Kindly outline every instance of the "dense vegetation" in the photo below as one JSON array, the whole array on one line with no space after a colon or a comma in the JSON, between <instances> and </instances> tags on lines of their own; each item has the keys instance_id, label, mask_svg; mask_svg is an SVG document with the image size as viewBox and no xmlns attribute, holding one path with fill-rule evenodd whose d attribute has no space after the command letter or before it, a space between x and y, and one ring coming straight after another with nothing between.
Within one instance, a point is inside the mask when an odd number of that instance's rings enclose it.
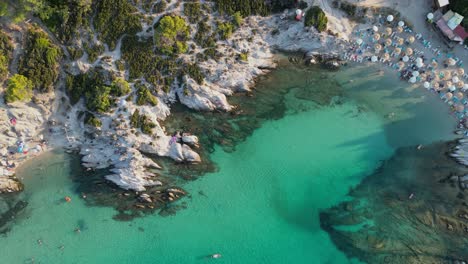
<instances>
[{"instance_id":1,"label":"dense vegetation","mask_svg":"<svg viewBox=\"0 0 468 264\"><path fill-rule=\"evenodd\" d=\"M131 126L136 128L140 128L143 133L148 134L152 134L152 129L157 126L145 115L144 114L140 114L138 109L136 109L132 115L130 120L130 124Z\"/></svg>"},{"instance_id":2,"label":"dense vegetation","mask_svg":"<svg viewBox=\"0 0 468 264\"><path fill-rule=\"evenodd\" d=\"M232 34L234 30L234 26L232 23L228 22L221 22L217 24L217 31L218 35L221 40L225 40L229 38Z\"/></svg>"},{"instance_id":3,"label":"dense vegetation","mask_svg":"<svg viewBox=\"0 0 468 264\"><path fill-rule=\"evenodd\" d=\"M216 46L216 42L215 37L212 33L211 27L205 22L207 21L201 20L197 25L198 29L194 36L194 41L203 48L214 47Z\"/></svg>"},{"instance_id":4,"label":"dense vegetation","mask_svg":"<svg viewBox=\"0 0 468 264\"><path fill-rule=\"evenodd\" d=\"M18 101L23 101L27 102L31 100L32 96L32 92L33 84L28 78L24 76L19 74L14 74L7 82L7 87L4 98L7 103Z\"/></svg>"},{"instance_id":5,"label":"dense vegetation","mask_svg":"<svg viewBox=\"0 0 468 264\"><path fill-rule=\"evenodd\" d=\"M124 79L122 78L117 78L112 82L111 87L111 95L119 97L127 94L131 91L129 83Z\"/></svg>"},{"instance_id":6,"label":"dense vegetation","mask_svg":"<svg viewBox=\"0 0 468 264\"><path fill-rule=\"evenodd\" d=\"M227 14L232 15L238 11L244 17L255 15L260 15L265 16L274 13L283 11L285 9L291 8L296 6L296 0L272 0L268 1L262 0L214 0L215 3L218 10L221 14Z\"/></svg>"},{"instance_id":7,"label":"dense vegetation","mask_svg":"<svg viewBox=\"0 0 468 264\"><path fill-rule=\"evenodd\" d=\"M84 120L86 124L97 128L102 126L102 124L101 120L91 113L87 113Z\"/></svg>"},{"instance_id":8,"label":"dense vegetation","mask_svg":"<svg viewBox=\"0 0 468 264\"><path fill-rule=\"evenodd\" d=\"M199 85L203 84L204 76L200 68L197 64L189 64L184 66L182 74L185 74L189 76L196 81Z\"/></svg>"},{"instance_id":9,"label":"dense vegetation","mask_svg":"<svg viewBox=\"0 0 468 264\"><path fill-rule=\"evenodd\" d=\"M66 80L66 86L69 97L72 104L76 104L82 96L84 96L86 107L87 105L88 110L100 113L103 113L109 111L112 104L112 96L117 88L113 86L118 84L115 83L110 86L105 84L104 81L105 77L102 73L95 71L90 71L85 74L80 74L75 76L69 75Z\"/></svg>"},{"instance_id":10,"label":"dense vegetation","mask_svg":"<svg viewBox=\"0 0 468 264\"><path fill-rule=\"evenodd\" d=\"M108 44L110 49L114 49L116 45L118 38L125 34L134 34L142 30L140 18L135 7L128 2L128 0L100 0L98 1L94 1L94 9L95 13L94 22L94 26L97 31L101 33L101 38Z\"/></svg>"},{"instance_id":11,"label":"dense vegetation","mask_svg":"<svg viewBox=\"0 0 468 264\"><path fill-rule=\"evenodd\" d=\"M144 105L148 104L152 106L156 106L158 102L157 97L154 96L151 92L145 85L139 84L137 86L137 92L136 90L137 95L136 104L139 105Z\"/></svg>"},{"instance_id":12,"label":"dense vegetation","mask_svg":"<svg viewBox=\"0 0 468 264\"><path fill-rule=\"evenodd\" d=\"M188 40L189 34L189 27L183 18L179 16L173 15L167 15L160 20L156 26L154 35L157 48L159 49L159 51L166 55L173 55L187 52L188 48L186 41Z\"/></svg>"},{"instance_id":13,"label":"dense vegetation","mask_svg":"<svg viewBox=\"0 0 468 264\"><path fill-rule=\"evenodd\" d=\"M61 50L51 42L46 33L36 28L32 28L28 30L25 50L25 54L21 58L19 62L18 71L21 74L25 76L32 81L34 88L42 92L47 92L51 90L54 83L57 79L58 75L58 67L61 56Z\"/></svg>"},{"instance_id":14,"label":"dense vegetation","mask_svg":"<svg viewBox=\"0 0 468 264\"><path fill-rule=\"evenodd\" d=\"M314 6L309 9L306 12L304 23L305 26L313 26L320 32L326 31L327 27L328 19L322 9L318 6Z\"/></svg>"},{"instance_id":15,"label":"dense vegetation","mask_svg":"<svg viewBox=\"0 0 468 264\"><path fill-rule=\"evenodd\" d=\"M45 0L43 3L41 8L37 11L37 15L41 18L50 30L62 41L66 43L72 40L78 32L79 27L88 26L88 19L91 12L91 0L70 0L66 1L60 0Z\"/></svg>"},{"instance_id":16,"label":"dense vegetation","mask_svg":"<svg viewBox=\"0 0 468 264\"><path fill-rule=\"evenodd\" d=\"M0 30L0 82L4 81L6 78L8 74L8 69L9 63L11 59L13 48L10 37Z\"/></svg>"},{"instance_id":17,"label":"dense vegetation","mask_svg":"<svg viewBox=\"0 0 468 264\"><path fill-rule=\"evenodd\" d=\"M184 15L187 16L188 19L190 23L196 23L200 20L202 16L201 5L198 1L194 1L196 2L185 2L184 5Z\"/></svg>"},{"instance_id":18,"label":"dense vegetation","mask_svg":"<svg viewBox=\"0 0 468 264\"><path fill-rule=\"evenodd\" d=\"M460 14L460 15L464 16L464 20L463 20L462 24L468 31L468 1L466 0L450 0L450 8L454 11Z\"/></svg>"},{"instance_id":19,"label":"dense vegetation","mask_svg":"<svg viewBox=\"0 0 468 264\"><path fill-rule=\"evenodd\" d=\"M143 77L150 83L156 86L161 86L163 90L167 92L174 79L177 74L177 66L174 60L167 58L163 58L154 53L153 48L153 43L151 39L139 41L137 37L125 37L122 46L122 57L129 68L129 79L135 79Z\"/></svg>"}]
</instances>

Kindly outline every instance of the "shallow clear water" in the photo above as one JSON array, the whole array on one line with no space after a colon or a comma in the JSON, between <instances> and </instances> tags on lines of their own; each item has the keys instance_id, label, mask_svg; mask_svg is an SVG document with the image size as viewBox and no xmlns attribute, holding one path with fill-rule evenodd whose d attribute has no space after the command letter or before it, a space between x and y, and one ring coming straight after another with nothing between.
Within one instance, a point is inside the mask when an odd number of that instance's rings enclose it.
<instances>
[{"instance_id":1,"label":"shallow clear water","mask_svg":"<svg viewBox=\"0 0 468 264\"><path fill-rule=\"evenodd\" d=\"M289 68L278 71L262 85L280 85L273 80L280 78L291 80L290 86L295 88L286 97L288 110L285 118L267 122L231 154L218 150L211 156L220 168L219 172L207 175L196 181L188 183L184 188L193 195L185 200L189 207L170 217L150 216L129 222L118 222L111 219L114 213L110 208L87 207L75 192L76 188L69 177L71 157L60 153L52 153L30 162L18 173L25 179L27 200L31 203L9 233L0 239L2 263L27 263L31 257L38 263L201 263L214 261L221 263L354 263L335 247L326 233L321 229L318 216L320 211L344 200L350 187L355 186L384 160L390 157L396 148L452 138L451 131L455 124L447 109L435 96L421 90L411 91L390 74L383 78L369 75L370 69L353 68L331 75L343 85L345 97L341 104L319 107L310 101L298 99L297 95L307 90L307 71ZM205 257L214 253L222 253L223 259L211 260ZM65 195L72 196L72 203L62 202ZM391 112L396 113L392 119L384 117ZM359 75L361 80L350 83L348 79L357 79ZM81 233L74 232L75 227L80 227Z\"/></svg>"}]
</instances>

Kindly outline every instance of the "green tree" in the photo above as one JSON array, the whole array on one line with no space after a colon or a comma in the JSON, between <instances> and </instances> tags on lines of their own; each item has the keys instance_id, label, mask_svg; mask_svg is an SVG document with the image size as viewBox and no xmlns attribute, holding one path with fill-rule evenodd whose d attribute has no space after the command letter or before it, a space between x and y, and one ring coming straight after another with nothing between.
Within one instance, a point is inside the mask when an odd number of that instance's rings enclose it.
<instances>
[{"instance_id":1,"label":"green tree","mask_svg":"<svg viewBox=\"0 0 468 264\"><path fill-rule=\"evenodd\" d=\"M117 78L112 82L111 87L111 94L115 96L122 96L127 94L131 91L129 83L124 79L122 78Z\"/></svg>"},{"instance_id":2,"label":"green tree","mask_svg":"<svg viewBox=\"0 0 468 264\"><path fill-rule=\"evenodd\" d=\"M9 63L8 62L8 58L0 52L0 82L2 82L7 77L8 73L8 67Z\"/></svg>"},{"instance_id":3,"label":"green tree","mask_svg":"<svg viewBox=\"0 0 468 264\"><path fill-rule=\"evenodd\" d=\"M8 11L8 6L6 2L0 2L0 17L7 15Z\"/></svg>"},{"instance_id":4,"label":"green tree","mask_svg":"<svg viewBox=\"0 0 468 264\"><path fill-rule=\"evenodd\" d=\"M240 27L243 21L243 20L242 16L240 12L235 12L233 15L233 20L236 26L239 27Z\"/></svg>"},{"instance_id":5,"label":"green tree","mask_svg":"<svg viewBox=\"0 0 468 264\"><path fill-rule=\"evenodd\" d=\"M139 110L137 108L133 113L130 120L130 124L132 127L139 128L140 124L139 120L140 120Z\"/></svg>"},{"instance_id":6,"label":"green tree","mask_svg":"<svg viewBox=\"0 0 468 264\"><path fill-rule=\"evenodd\" d=\"M156 45L160 51L164 54L168 55L172 55L181 53L185 53L188 49L186 42L189 36L189 28L185 21L182 17L173 15L167 15L162 18L157 25L154 36L155 38Z\"/></svg>"},{"instance_id":7,"label":"green tree","mask_svg":"<svg viewBox=\"0 0 468 264\"><path fill-rule=\"evenodd\" d=\"M110 94L111 88L108 86L101 85L103 86L97 86L91 91L86 92L86 106L87 106L89 110L98 112L99 113L103 113L108 112L111 106Z\"/></svg>"},{"instance_id":8,"label":"green tree","mask_svg":"<svg viewBox=\"0 0 468 264\"><path fill-rule=\"evenodd\" d=\"M229 38L232 34L233 32L233 24L232 24L228 22L224 22L222 23L218 23L217 27L217 31L219 36L221 40L225 40Z\"/></svg>"},{"instance_id":9,"label":"green tree","mask_svg":"<svg viewBox=\"0 0 468 264\"><path fill-rule=\"evenodd\" d=\"M326 31L327 27L328 19L326 15L322 9L318 6L314 6L309 9L306 12L304 23L304 25L308 27L313 26L320 32Z\"/></svg>"},{"instance_id":10,"label":"green tree","mask_svg":"<svg viewBox=\"0 0 468 264\"><path fill-rule=\"evenodd\" d=\"M31 100L32 96L32 91L33 85L31 81L26 77L22 75L18 74L14 74L8 81L7 84L7 88L5 94L5 101L8 103L16 101L23 101L27 102Z\"/></svg>"}]
</instances>

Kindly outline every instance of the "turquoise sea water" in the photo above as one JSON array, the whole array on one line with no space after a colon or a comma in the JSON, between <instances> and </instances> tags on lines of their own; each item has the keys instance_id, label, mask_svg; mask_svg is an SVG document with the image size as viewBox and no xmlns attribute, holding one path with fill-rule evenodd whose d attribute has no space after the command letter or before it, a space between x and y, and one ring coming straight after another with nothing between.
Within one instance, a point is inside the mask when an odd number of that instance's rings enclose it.
<instances>
[{"instance_id":1,"label":"turquoise sea water","mask_svg":"<svg viewBox=\"0 0 468 264\"><path fill-rule=\"evenodd\" d=\"M76 187L69 177L72 157L58 152L48 154L26 164L18 174L25 178L26 196L29 204L9 233L0 238L1 263L29 263L32 257L38 263L287 263L358 263L358 260L350 260L333 245L326 232L321 230L318 216L320 211L344 200L349 189L378 167L381 161L390 157L398 147L429 143L433 141L452 138L451 131L455 124L446 107L434 96L425 91L412 89L395 80L395 76L379 77L366 68L351 68L332 75L343 86L345 99L339 104L319 107L310 101L298 99L298 95L307 91L307 76L310 72L287 68L278 70L271 79L265 81L264 86L276 85L275 78L291 78L291 87L295 87L286 97L288 110L285 118L267 122L232 153L226 153L219 149L211 156L221 170L184 185L192 197L183 199L187 204L187 209L179 211L174 216L162 217L155 215L137 219L130 222L119 222L111 219L114 213L110 208L88 207L75 191ZM213 260L205 257L214 253L221 253L224 258ZM65 195L72 196L72 203L62 202ZM384 117L393 112L392 118ZM79 226L80 234L74 231Z\"/></svg>"}]
</instances>

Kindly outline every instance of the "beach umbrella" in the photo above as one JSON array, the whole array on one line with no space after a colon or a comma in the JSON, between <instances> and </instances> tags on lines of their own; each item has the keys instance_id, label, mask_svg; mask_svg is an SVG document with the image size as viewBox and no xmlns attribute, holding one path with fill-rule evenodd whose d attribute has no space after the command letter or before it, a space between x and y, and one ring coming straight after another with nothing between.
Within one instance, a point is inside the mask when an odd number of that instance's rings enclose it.
<instances>
[{"instance_id":1,"label":"beach umbrella","mask_svg":"<svg viewBox=\"0 0 468 264\"><path fill-rule=\"evenodd\" d=\"M431 63L433 68L437 68L438 67L438 63L436 61L432 61L432 63Z\"/></svg>"},{"instance_id":2,"label":"beach umbrella","mask_svg":"<svg viewBox=\"0 0 468 264\"><path fill-rule=\"evenodd\" d=\"M374 40L378 41L380 38L380 34L376 33L375 33L373 37Z\"/></svg>"},{"instance_id":3,"label":"beach umbrella","mask_svg":"<svg viewBox=\"0 0 468 264\"><path fill-rule=\"evenodd\" d=\"M396 29L397 33L402 33L403 32L403 28L400 26L399 25Z\"/></svg>"},{"instance_id":4,"label":"beach umbrella","mask_svg":"<svg viewBox=\"0 0 468 264\"><path fill-rule=\"evenodd\" d=\"M360 45L364 42L363 41L361 38L358 38L356 41L357 44Z\"/></svg>"},{"instance_id":5,"label":"beach umbrella","mask_svg":"<svg viewBox=\"0 0 468 264\"><path fill-rule=\"evenodd\" d=\"M402 58L403 62L408 62L409 61L409 57L406 55Z\"/></svg>"},{"instance_id":6,"label":"beach umbrella","mask_svg":"<svg viewBox=\"0 0 468 264\"><path fill-rule=\"evenodd\" d=\"M415 40L414 36L409 36L407 40L409 42L407 43L411 43L410 44L414 42Z\"/></svg>"},{"instance_id":7,"label":"beach umbrella","mask_svg":"<svg viewBox=\"0 0 468 264\"><path fill-rule=\"evenodd\" d=\"M443 72L444 79L446 80L450 80L452 76L450 71L447 70Z\"/></svg>"},{"instance_id":8,"label":"beach umbrella","mask_svg":"<svg viewBox=\"0 0 468 264\"><path fill-rule=\"evenodd\" d=\"M464 96L462 92L457 92L455 95L455 97L461 100L461 98L462 100Z\"/></svg>"},{"instance_id":9,"label":"beach umbrella","mask_svg":"<svg viewBox=\"0 0 468 264\"><path fill-rule=\"evenodd\" d=\"M430 87L430 83L426 81L425 83L424 81L424 88L429 89Z\"/></svg>"},{"instance_id":10,"label":"beach umbrella","mask_svg":"<svg viewBox=\"0 0 468 264\"><path fill-rule=\"evenodd\" d=\"M390 57L391 56L387 53L386 52L383 56L384 60L388 60Z\"/></svg>"},{"instance_id":11,"label":"beach umbrella","mask_svg":"<svg viewBox=\"0 0 468 264\"><path fill-rule=\"evenodd\" d=\"M414 76L410 78L409 81L411 83L415 83L417 79L416 80L416 76L415 78Z\"/></svg>"},{"instance_id":12,"label":"beach umbrella","mask_svg":"<svg viewBox=\"0 0 468 264\"><path fill-rule=\"evenodd\" d=\"M404 21L399 21L398 24L399 27L404 27L405 24Z\"/></svg>"},{"instance_id":13,"label":"beach umbrella","mask_svg":"<svg viewBox=\"0 0 468 264\"><path fill-rule=\"evenodd\" d=\"M408 56L411 56L413 53L413 49L411 48L407 48L405 52Z\"/></svg>"},{"instance_id":14,"label":"beach umbrella","mask_svg":"<svg viewBox=\"0 0 468 264\"><path fill-rule=\"evenodd\" d=\"M461 89L464 91L468 90L468 84L464 84L464 87Z\"/></svg>"},{"instance_id":15,"label":"beach umbrella","mask_svg":"<svg viewBox=\"0 0 468 264\"><path fill-rule=\"evenodd\" d=\"M458 88L462 89L465 85L466 84L462 81L458 81L460 82L457 82L457 88Z\"/></svg>"},{"instance_id":16,"label":"beach umbrella","mask_svg":"<svg viewBox=\"0 0 468 264\"><path fill-rule=\"evenodd\" d=\"M458 67L457 72L459 75L463 75L465 72L463 68L459 68Z\"/></svg>"},{"instance_id":17,"label":"beach umbrella","mask_svg":"<svg viewBox=\"0 0 468 264\"><path fill-rule=\"evenodd\" d=\"M455 108L456 111L459 112L463 112L465 108L464 105L458 104Z\"/></svg>"},{"instance_id":18,"label":"beach umbrella","mask_svg":"<svg viewBox=\"0 0 468 264\"><path fill-rule=\"evenodd\" d=\"M391 35L392 33L392 28L388 27L387 26L385 30L387 35Z\"/></svg>"},{"instance_id":19,"label":"beach umbrella","mask_svg":"<svg viewBox=\"0 0 468 264\"><path fill-rule=\"evenodd\" d=\"M392 40L389 38L388 37L385 41L385 44L386 46L390 46L392 44Z\"/></svg>"},{"instance_id":20,"label":"beach umbrella","mask_svg":"<svg viewBox=\"0 0 468 264\"><path fill-rule=\"evenodd\" d=\"M453 84L454 83L458 83L459 82L459 78L456 76L455 75L452 79Z\"/></svg>"},{"instance_id":21,"label":"beach umbrella","mask_svg":"<svg viewBox=\"0 0 468 264\"><path fill-rule=\"evenodd\" d=\"M422 63L418 63L415 65L419 68L421 68L425 65Z\"/></svg>"},{"instance_id":22,"label":"beach umbrella","mask_svg":"<svg viewBox=\"0 0 468 264\"><path fill-rule=\"evenodd\" d=\"M452 99L453 95L451 92L449 92L445 94L445 96L448 100Z\"/></svg>"},{"instance_id":23,"label":"beach umbrella","mask_svg":"<svg viewBox=\"0 0 468 264\"><path fill-rule=\"evenodd\" d=\"M434 14L433 13L429 13L428 12L427 17L428 20L432 20L434 18Z\"/></svg>"},{"instance_id":24,"label":"beach umbrella","mask_svg":"<svg viewBox=\"0 0 468 264\"><path fill-rule=\"evenodd\" d=\"M379 52L382 48L382 46L381 45L377 43L377 44L374 45L374 48L376 52Z\"/></svg>"},{"instance_id":25,"label":"beach umbrella","mask_svg":"<svg viewBox=\"0 0 468 264\"><path fill-rule=\"evenodd\" d=\"M302 10L301 9L297 9L296 11L296 15L301 15L302 14Z\"/></svg>"},{"instance_id":26,"label":"beach umbrella","mask_svg":"<svg viewBox=\"0 0 468 264\"><path fill-rule=\"evenodd\" d=\"M438 82L434 82L433 85L432 85L435 90L438 90L440 86Z\"/></svg>"},{"instance_id":27,"label":"beach umbrella","mask_svg":"<svg viewBox=\"0 0 468 264\"><path fill-rule=\"evenodd\" d=\"M405 63L401 61L399 63L398 61L398 66L400 69L400 71L403 67L404 69Z\"/></svg>"},{"instance_id":28,"label":"beach umbrella","mask_svg":"<svg viewBox=\"0 0 468 264\"><path fill-rule=\"evenodd\" d=\"M450 58L446 60L446 63L451 66L453 66L457 63L456 62L454 59Z\"/></svg>"},{"instance_id":29,"label":"beach umbrella","mask_svg":"<svg viewBox=\"0 0 468 264\"><path fill-rule=\"evenodd\" d=\"M398 45L403 45L404 43L404 39L402 38L398 38L397 41Z\"/></svg>"},{"instance_id":30,"label":"beach umbrella","mask_svg":"<svg viewBox=\"0 0 468 264\"><path fill-rule=\"evenodd\" d=\"M446 81L445 84L447 88L449 88L453 86L453 83L450 81Z\"/></svg>"},{"instance_id":31,"label":"beach umbrella","mask_svg":"<svg viewBox=\"0 0 468 264\"><path fill-rule=\"evenodd\" d=\"M388 22L392 22L394 20L394 16L393 15L389 15L388 14L387 19Z\"/></svg>"},{"instance_id":32,"label":"beach umbrella","mask_svg":"<svg viewBox=\"0 0 468 264\"><path fill-rule=\"evenodd\" d=\"M401 48L395 48L394 52L396 53L394 54L398 54L397 55L401 53Z\"/></svg>"},{"instance_id":33,"label":"beach umbrella","mask_svg":"<svg viewBox=\"0 0 468 264\"><path fill-rule=\"evenodd\" d=\"M378 61L378 57L374 55L374 56L371 57L371 61L373 62L377 62Z\"/></svg>"},{"instance_id":34,"label":"beach umbrella","mask_svg":"<svg viewBox=\"0 0 468 264\"><path fill-rule=\"evenodd\" d=\"M416 58L415 62L418 63L422 63L423 62L422 58L418 57L419 58Z\"/></svg>"},{"instance_id":35,"label":"beach umbrella","mask_svg":"<svg viewBox=\"0 0 468 264\"><path fill-rule=\"evenodd\" d=\"M421 74L417 71L413 71L412 74L412 76L417 77Z\"/></svg>"},{"instance_id":36,"label":"beach umbrella","mask_svg":"<svg viewBox=\"0 0 468 264\"><path fill-rule=\"evenodd\" d=\"M377 32L378 31L378 27L377 26L373 26L372 28L374 32Z\"/></svg>"},{"instance_id":37,"label":"beach umbrella","mask_svg":"<svg viewBox=\"0 0 468 264\"><path fill-rule=\"evenodd\" d=\"M420 79L424 81L425 79L426 81L427 77L425 73L420 73L419 78L420 76Z\"/></svg>"}]
</instances>

